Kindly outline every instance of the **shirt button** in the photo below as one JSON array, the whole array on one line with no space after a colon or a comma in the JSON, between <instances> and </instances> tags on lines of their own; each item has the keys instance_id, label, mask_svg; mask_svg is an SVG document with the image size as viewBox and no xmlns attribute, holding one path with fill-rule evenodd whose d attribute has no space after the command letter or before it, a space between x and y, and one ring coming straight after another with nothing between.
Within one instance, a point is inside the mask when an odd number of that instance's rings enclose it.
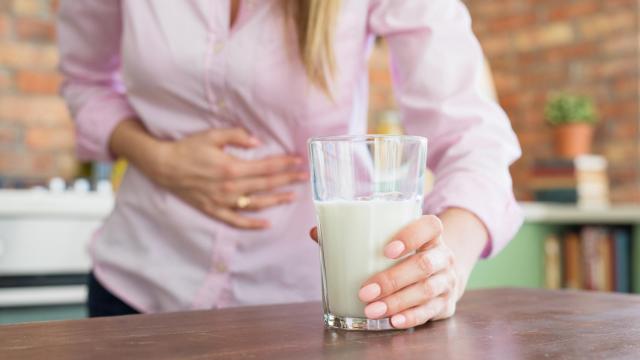
<instances>
[{"instance_id":1,"label":"shirt button","mask_svg":"<svg viewBox=\"0 0 640 360\"><path fill-rule=\"evenodd\" d=\"M220 52L224 47L224 42L220 41L219 41L214 44L214 51L216 54Z\"/></svg>"},{"instance_id":2,"label":"shirt button","mask_svg":"<svg viewBox=\"0 0 640 360\"><path fill-rule=\"evenodd\" d=\"M216 271L220 273L224 273L227 272L227 268L225 264L221 263L217 263L215 269L216 267Z\"/></svg>"},{"instance_id":3,"label":"shirt button","mask_svg":"<svg viewBox=\"0 0 640 360\"><path fill-rule=\"evenodd\" d=\"M226 104L224 100L218 100L216 104L218 108L223 109L225 109L226 108Z\"/></svg>"}]
</instances>

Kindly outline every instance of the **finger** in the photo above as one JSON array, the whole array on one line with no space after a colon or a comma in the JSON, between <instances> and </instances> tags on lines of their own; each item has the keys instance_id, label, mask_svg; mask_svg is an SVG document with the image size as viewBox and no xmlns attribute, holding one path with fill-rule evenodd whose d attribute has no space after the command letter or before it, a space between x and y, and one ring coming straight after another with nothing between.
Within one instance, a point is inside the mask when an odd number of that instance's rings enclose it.
<instances>
[{"instance_id":1,"label":"finger","mask_svg":"<svg viewBox=\"0 0 640 360\"><path fill-rule=\"evenodd\" d=\"M295 194L290 192L285 193L279 193L259 195L254 195L248 196L249 200L249 204L245 208L239 210L244 210L255 211L274 206L283 204L290 203L295 199Z\"/></svg>"},{"instance_id":2,"label":"finger","mask_svg":"<svg viewBox=\"0 0 640 360\"><path fill-rule=\"evenodd\" d=\"M298 156L281 155L257 160L243 160L231 157L227 159L228 163L226 167L226 174L228 178L251 177L270 175L281 173L300 165L302 161Z\"/></svg>"},{"instance_id":3,"label":"finger","mask_svg":"<svg viewBox=\"0 0 640 360\"><path fill-rule=\"evenodd\" d=\"M386 245L383 251L385 256L392 259L396 259L420 248L431 241L438 239L443 231L443 225L439 218L433 215L425 215L410 224L397 233L392 241Z\"/></svg>"},{"instance_id":4,"label":"finger","mask_svg":"<svg viewBox=\"0 0 640 360\"><path fill-rule=\"evenodd\" d=\"M447 303L446 296L440 296L429 301L428 303L411 308L393 316L392 315L391 322L395 328L404 329L421 325L434 318L444 309Z\"/></svg>"},{"instance_id":5,"label":"finger","mask_svg":"<svg viewBox=\"0 0 640 360\"><path fill-rule=\"evenodd\" d=\"M318 242L318 234L317 227L313 227L310 231L310 234L309 234L312 240L315 240L313 241Z\"/></svg>"},{"instance_id":6,"label":"finger","mask_svg":"<svg viewBox=\"0 0 640 360\"><path fill-rule=\"evenodd\" d=\"M224 129L214 129L209 131L209 135L214 143L219 146L230 145L235 145L249 148L254 147L260 145L260 141L256 138L250 135L245 129L241 128L228 128Z\"/></svg>"},{"instance_id":7,"label":"finger","mask_svg":"<svg viewBox=\"0 0 640 360\"><path fill-rule=\"evenodd\" d=\"M448 318L454 315L456 310L456 304L457 304L454 297L450 296L449 295L449 299L447 302L445 306L440 313L433 317L433 320L440 320Z\"/></svg>"},{"instance_id":8,"label":"finger","mask_svg":"<svg viewBox=\"0 0 640 360\"><path fill-rule=\"evenodd\" d=\"M360 300L364 302L370 302L390 295L412 284L439 272L446 269L453 261L451 252L445 246L439 246L411 256L390 268L377 274L370 278L360 290L359 295Z\"/></svg>"},{"instance_id":9,"label":"finger","mask_svg":"<svg viewBox=\"0 0 640 360\"><path fill-rule=\"evenodd\" d=\"M367 318L374 319L391 316L407 309L426 303L432 299L450 291L453 285L449 279L447 272L441 272L426 279L415 283L379 301L369 304L364 310Z\"/></svg>"},{"instance_id":10,"label":"finger","mask_svg":"<svg viewBox=\"0 0 640 360\"><path fill-rule=\"evenodd\" d=\"M233 192L244 194L266 191L271 190L294 183L308 180L308 174L305 172L291 172L272 176L268 176L249 178L243 178L233 182Z\"/></svg>"},{"instance_id":11,"label":"finger","mask_svg":"<svg viewBox=\"0 0 640 360\"><path fill-rule=\"evenodd\" d=\"M242 216L233 211L229 209L223 208L217 208L211 211L214 217L234 227L244 229L263 229L269 227L270 224L265 220L251 218Z\"/></svg>"}]
</instances>

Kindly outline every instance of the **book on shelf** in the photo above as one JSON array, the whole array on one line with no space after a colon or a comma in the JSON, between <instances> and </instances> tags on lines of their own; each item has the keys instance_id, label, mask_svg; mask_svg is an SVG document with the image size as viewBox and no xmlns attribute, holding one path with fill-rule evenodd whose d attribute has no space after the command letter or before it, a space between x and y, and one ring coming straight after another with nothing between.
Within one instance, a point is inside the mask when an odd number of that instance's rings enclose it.
<instances>
[{"instance_id":1,"label":"book on shelf","mask_svg":"<svg viewBox=\"0 0 640 360\"><path fill-rule=\"evenodd\" d=\"M560 240L556 234L550 234L545 240L544 244L545 264L545 286L549 289L560 289L562 286L562 277Z\"/></svg>"},{"instance_id":2,"label":"book on shelf","mask_svg":"<svg viewBox=\"0 0 640 360\"><path fill-rule=\"evenodd\" d=\"M631 271L630 264L631 245L630 232L627 230L621 228L613 229L612 235L613 247L614 275L615 292L630 292L630 275Z\"/></svg>"},{"instance_id":3,"label":"book on shelf","mask_svg":"<svg viewBox=\"0 0 640 360\"><path fill-rule=\"evenodd\" d=\"M582 259L580 243L580 238L577 232L572 231L564 234L563 241L563 284L565 288L576 289L581 289L583 284L582 275Z\"/></svg>"},{"instance_id":4,"label":"book on shelf","mask_svg":"<svg viewBox=\"0 0 640 360\"><path fill-rule=\"evenodd\" d=\"M631 266L632 262L631 245L631 231L628 227L584 226L578 229L571 228L559 234L551 234L544 238L544 263L545 287L553 289L557 288L580 289L602 291L614 291L626 293L631 292Z\"/></svg>"},{"instance_id":5,"label":"book on shelf","mask_svg":"<svg viewBox=\"0 0 640 360\"><path fill-rule=\"evenodd\" d=\"M583 285L585 289L601 291L611 291L614 289L613 284L612 252L611 239L607 228L598 226L584 226L581 232L581 246L583 257Z\"/></svg>"},{"instance_id":6,"label":"book on shelf","mask_svg":"<svg viewBox=\"0 0 640 360\"><path fill-rule=\"evenodd\" d=\"M531 174L530 184L535 200L546 202L575 203L582 207L601 207L609 204L609 183L607 173L607 161L603 156L595 155L582 155L572 159L547 159L535 161Z\"/></svg>"}]
</instances>

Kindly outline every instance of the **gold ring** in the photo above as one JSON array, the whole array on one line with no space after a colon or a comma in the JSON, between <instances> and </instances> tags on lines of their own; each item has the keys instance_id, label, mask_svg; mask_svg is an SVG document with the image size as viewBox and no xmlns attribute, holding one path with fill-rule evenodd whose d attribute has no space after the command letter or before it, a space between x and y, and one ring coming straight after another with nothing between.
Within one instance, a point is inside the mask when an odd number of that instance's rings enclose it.
<instances>
[{"instance_id":1,"label":"gold ring","mask_svg":"<svg viewBox=\"0 0 640 360\"><path fill-rule=\"evenodd\" d=\"M251 202L251 199L247 196L246 196L242 195L244 196L239 196L237 200L236 201L236 207L240 209L243 209L249 206Z\"/></svg>"}]
</instances>

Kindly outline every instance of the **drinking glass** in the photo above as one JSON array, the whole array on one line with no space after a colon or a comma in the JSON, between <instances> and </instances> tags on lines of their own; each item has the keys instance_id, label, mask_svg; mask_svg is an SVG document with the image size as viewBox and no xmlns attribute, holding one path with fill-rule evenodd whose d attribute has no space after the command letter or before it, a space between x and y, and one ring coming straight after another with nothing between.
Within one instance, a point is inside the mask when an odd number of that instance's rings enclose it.
<instances>
[{"instance_id":1,"label":"drinking glass","mask_svg":"<svg viewBox=\"0 0 640 360\"><path fill-rule=\"evenodd\" d=\"M326 327L353 330L381 330L392 329L389 318L372 320L365 317L364 310L365 304L358 299L358 291L369 277L394 265L398 260L391 260L383 256L383 248L398 231L421 215L424 191L427 149L427 139L416 136L384 135L356 135L313 138L309 140L309 147L312 189L317 218L320 250L324 316L324 322Z\"/></svg>"}]
</instances>

